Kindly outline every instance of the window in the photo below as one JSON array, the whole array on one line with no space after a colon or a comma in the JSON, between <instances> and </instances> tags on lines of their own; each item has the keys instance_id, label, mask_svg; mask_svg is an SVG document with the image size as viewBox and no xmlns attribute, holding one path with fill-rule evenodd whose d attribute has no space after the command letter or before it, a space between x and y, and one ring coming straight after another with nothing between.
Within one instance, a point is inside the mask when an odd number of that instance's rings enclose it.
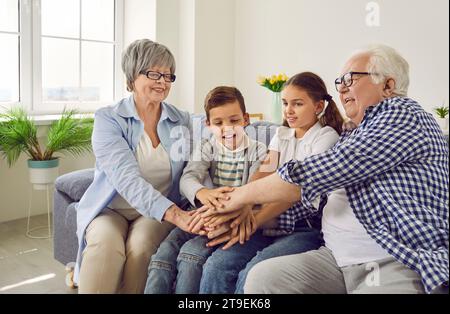
<instances>
[{"instance_id":1,"label":"window","mask_svg":"<svg viewBox=\"0 0 450 314\"><path fill-rule=\"evenodd\" d=\"M20 69L19 62L21 30L19 23L19 5L18 0L2 0L0 3L0 83L0 103L5 104L16 103L20 101L20 88L19 73Z\"/></svg>"},{"instance_id":2,"label":"window","mask_svg":"<svg viewBox=\"0 0 450 314\"><path fill-rule=\"evenodd\" d=\"M0 103L13 104L20 104L34 114L58 113L65 107L78 109L85 112L92 111L123 96L123 78L120 68L120 56L122 48L123 0L0 0L0 65L6 72L0 72Z\"/></svg>"}]
</instances>

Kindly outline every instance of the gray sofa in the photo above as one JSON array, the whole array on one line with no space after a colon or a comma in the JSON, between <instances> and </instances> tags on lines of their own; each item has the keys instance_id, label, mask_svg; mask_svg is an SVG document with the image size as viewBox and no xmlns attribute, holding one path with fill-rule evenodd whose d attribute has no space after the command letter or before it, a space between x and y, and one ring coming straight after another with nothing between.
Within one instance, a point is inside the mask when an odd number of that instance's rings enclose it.
<instances>
[{"instance_id":1,"label":"gray sofa","mask_svg":"<svg viewBox=\"0 0 450 314\"><path fill-rule=\"evenodd\" d=\"M65 265L76 260L76 256L78 245L76 234L76 211L75 207L93 180L94 174L94 169L85 169L65 174L57 178L55 185L53 208L53 224L54 236L53 240L54 246L54 258ZM247 134L252 138L262 142L268 145L278 126L278 125L265 121L257 121L248 126L246 129ZM205 132L204 121L204 116L200 115L193 116L194 126L194 139L196 130L201 132L201 137L206 137L210 136L210 132Z\"/></svg>"}]
</instances>

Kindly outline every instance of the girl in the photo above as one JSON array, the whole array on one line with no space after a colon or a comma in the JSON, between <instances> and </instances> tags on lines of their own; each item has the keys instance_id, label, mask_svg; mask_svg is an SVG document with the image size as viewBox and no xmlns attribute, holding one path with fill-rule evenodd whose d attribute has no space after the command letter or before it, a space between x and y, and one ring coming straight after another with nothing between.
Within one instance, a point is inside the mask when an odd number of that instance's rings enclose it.
<instances>
[{"instance_id":1,"label":"girl","mask_svg":"<svg viewBox=\"0 0 450 314\"><path fill-rule=\"evenodd\" d=\"M203 273L200 285L200 293L243 293L243 287L247 274L253 265L266 259L279 256L299 253L319 248L320 242L320 218L319 212L315 220L297 220L295 207L304 206L300 203L271 203L262 205L260 210L255 213L256 225L259 228L244 245L231 246L239 240L243 244L243 239L230 233L221 236L208 243L212 246L230 240L221 250L216 250L208 259L203 268ZM285 84L282 93L284 121L283 126L279 127L269 146L269 154L257 172L251 177L251 181L270 175L280 166L292 159L303 160L309 156L320 153L329 149L336 143L342 130L343 120L322 79L312 72L303 72L292 77ZM213 228L225 222L226 216L221 219L210 219L209 227ZM231 223L231 227L241 222L236 220Z\"/></svg>"}]
</instances>

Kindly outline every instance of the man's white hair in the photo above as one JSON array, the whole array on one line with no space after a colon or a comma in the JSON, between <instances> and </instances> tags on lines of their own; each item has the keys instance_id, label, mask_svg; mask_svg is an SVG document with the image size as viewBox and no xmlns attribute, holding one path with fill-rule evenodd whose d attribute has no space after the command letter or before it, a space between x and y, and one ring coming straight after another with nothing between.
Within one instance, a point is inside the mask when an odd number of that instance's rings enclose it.
<instances>
[{"instance_id":1,"label":"man's white hair","mask_svg":"<svg viewBox=\"0 0 450 314\"><path fill-rule=\"evenodd\" d=\"M369 61L367 71L373 73L377 73L377 75L371 75L373 82L377 84L382 82L389 78L394 79L395 85L394 94L398 96L407 96L409 84L409 64L396 50L388 46L380 44L368 46L355 52L353 56L361 54L368 54L370 58Z\"/></svg>"}]
</instances>

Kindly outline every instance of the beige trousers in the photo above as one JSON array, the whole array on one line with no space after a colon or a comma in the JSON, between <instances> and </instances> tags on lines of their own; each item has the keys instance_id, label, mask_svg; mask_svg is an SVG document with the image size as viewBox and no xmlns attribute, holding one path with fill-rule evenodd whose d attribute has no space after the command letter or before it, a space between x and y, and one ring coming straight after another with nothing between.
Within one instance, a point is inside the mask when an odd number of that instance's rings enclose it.
<instances>
[{"instance_id":1,"label":"beige trousers","mask_svg":"<svg viewBox=\"0 0 450 314\"><path fill-rule=\"evenodd\" d=\"M174 226L167 222L162 222L142 216L134 209L120 209L116 210L106 209L90 223L86 230L86 239L87 245L83 253L83 257L79 275L78 288L78 293L143 293L145 286L150 258L156 251L160 244Z\"/></svg>"}]
</instances>

